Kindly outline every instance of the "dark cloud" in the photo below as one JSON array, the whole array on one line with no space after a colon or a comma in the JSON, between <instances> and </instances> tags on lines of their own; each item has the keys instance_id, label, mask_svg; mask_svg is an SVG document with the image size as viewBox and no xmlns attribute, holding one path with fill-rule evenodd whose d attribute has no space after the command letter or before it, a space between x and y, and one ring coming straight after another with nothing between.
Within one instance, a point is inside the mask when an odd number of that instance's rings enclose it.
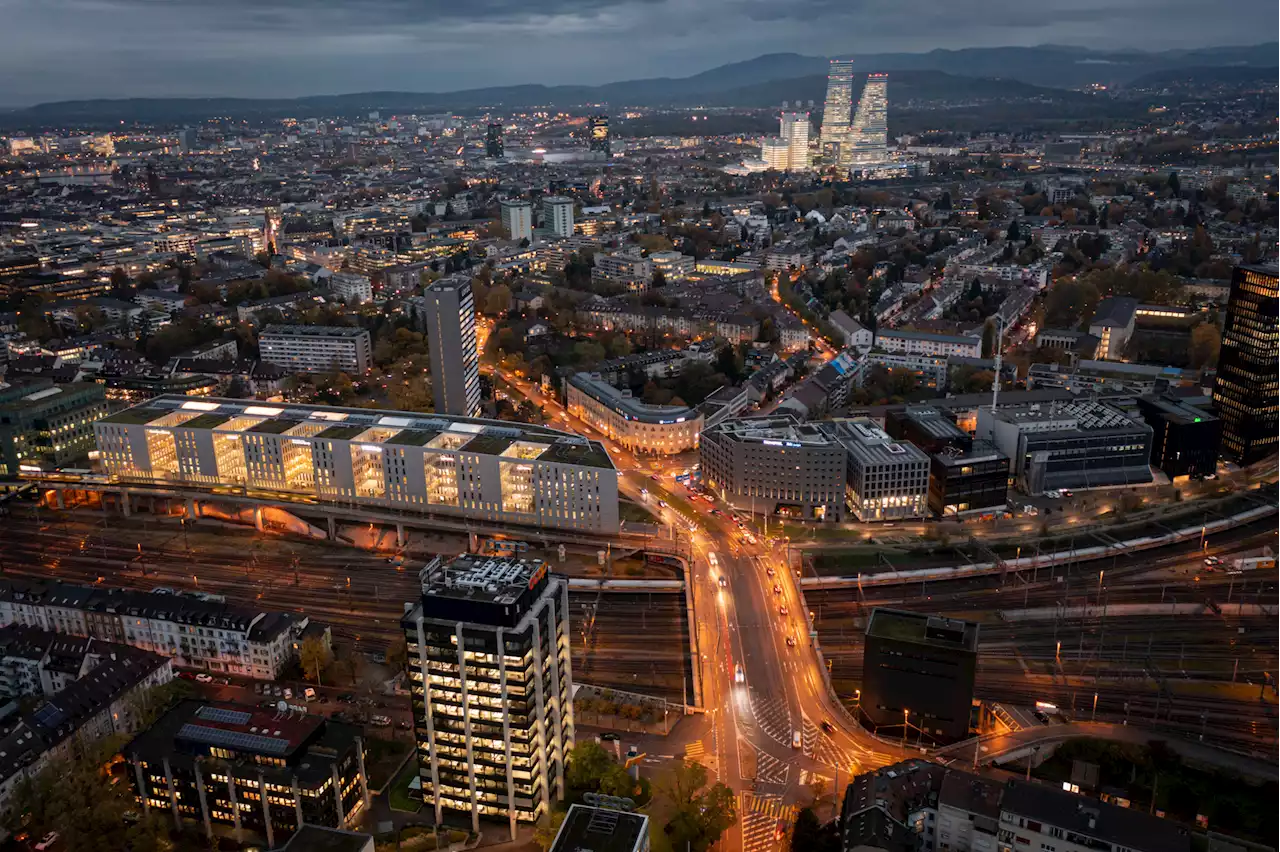
<instances>
[{"instance_id":1,"label":"dark cloud","mask_svg":"<svg viewBox=\"0 0 1280 852\"><path fill-rule=\"evenodd\" d=\"M376 89L442 90L533 82L591 84L649 76L680 76L763 53L788 51L827 55L1051 43L1104 48L1137 47L1144 49L1256 43L1277 31L1276 0L1237 0L1218 6L1199 0L703 0L0 0L0 103L18 104L62 98L185 95L283 96Z\"/></svg>"}]
</instances>

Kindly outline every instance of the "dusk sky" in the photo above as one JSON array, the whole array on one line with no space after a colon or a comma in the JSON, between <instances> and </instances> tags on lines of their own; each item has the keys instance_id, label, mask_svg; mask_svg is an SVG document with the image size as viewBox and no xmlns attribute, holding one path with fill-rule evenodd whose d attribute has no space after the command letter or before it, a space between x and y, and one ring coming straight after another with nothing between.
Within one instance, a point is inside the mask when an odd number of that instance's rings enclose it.
<instances>
[{"instance_id":1,"label":"dusk sky","mask_svg":"<svg viewBox=\"0 0 1280 852\"><path fill-rule=\"evenodd\" d=\"M11 106L61 99L145 96L292 96L387 89L433 91L525 83L592 84L654 76L683 76L771 51L829 55L1053 43L1152 50L1255 43L1275 39L1278 21L1276 0L1235 0L1219 4L1197 0L677 0L275 0L0 0L0 104Z\"/></svg>"}]
</instances>

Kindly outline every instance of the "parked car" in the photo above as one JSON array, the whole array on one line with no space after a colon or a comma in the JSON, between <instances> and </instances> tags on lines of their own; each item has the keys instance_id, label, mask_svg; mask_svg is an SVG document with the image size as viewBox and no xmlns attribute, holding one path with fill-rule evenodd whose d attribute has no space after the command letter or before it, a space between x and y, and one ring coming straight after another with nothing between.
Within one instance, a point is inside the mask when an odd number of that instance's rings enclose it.
<instances>
[{"instance_id":1,"label":"parked car","mask_svg":"<svg viewBox=\"0 0 1280 852\"><path fill-rule=\"evenodd\" d=\"M384 715L374 715L370 717L370 724L375 727L390 727L393 721L388 717Z\"/></svg>"},{"instance_id":2,"label":"parked car","mask_svg":"<svg viewBox=\"0 0 1280 852\"><path fill-rule=\"evenodd\" d=\"M213 682L214 678L209 674L201 672L195 675L195 680L200 683L208 684Z\"/></svg>"}]
</instances>

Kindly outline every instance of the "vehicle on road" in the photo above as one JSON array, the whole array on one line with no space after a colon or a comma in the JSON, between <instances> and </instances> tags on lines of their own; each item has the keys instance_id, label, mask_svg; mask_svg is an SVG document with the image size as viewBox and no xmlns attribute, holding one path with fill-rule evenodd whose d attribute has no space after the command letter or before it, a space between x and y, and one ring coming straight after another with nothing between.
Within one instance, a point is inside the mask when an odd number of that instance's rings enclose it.
<instances>
[{"instance_id":1,"label":"vehicle on road","mask_svg":"<svg viewBox=\"0 0 1280 852\"><path fill-rule=\"evenodd\" d=\"M786 645L789 647L795 647L796 642L795 641L795 637L789 634L786 638Z\"/></svg>"},{"instance_id":2,"label":"vehicle on road","mask_svg":"<svg viewBox=\"0 0 1280 852\"><path fill-rule=\"evenodd\" d=\"M745 674L740 664L735 664L734 679L735 683L741 684L745 682Z\"/></svg>"},{"instance_id":3,"label":"vehicle on road","mask_svg":"<svg viewBox=\"0 0 1280 852\"><path fill-rule=\"evenodd\" d=\"M293 700L293 692L291 688L285 687L283 690L283 697L287 700Z\"/></svg>"},{"instance_id":4,"label":"vehicle on road","mask_svg":"<svg viewBox=\"0 0 1280 852\"><path fill-rule=\"evenodd\" d=\"M727 577L722 575L718 579L719 585L723 588L728 586Z\"/></svg>"},{"instance_id":5,"label":"vehicle on road","mask_svg":"<svg viewBox=\"0 0 1280 852\"><path fill-rule=\"evenodd\" d=\"M767 576L771 577L775 576L775 570L771 567L767 567L766 572L767 572Z\"/></svg>"},{"instance_id":6,"label":"vehicle on road","mask_svg":"<svg viewBox=\"0 0 1280 852\"><path fill-rule=\"evenodd\" d=\"M773 591L775 595L781 595L782 591L780 584L775 584L773 587Z\"/></svg>"},{"instance_id":7,"label":"vehicle on road","mask_svg":"<svg viewBox=\"0 0 1280 852\"><path fill-rule=\"evenodd\" d=\"M659 507L664 509L669 507L665 500L659 500L658 503Z\"/></svg>"},{"instance_id":8,"label":"vehicle on road","mask_svg":"<svg viewBox=\"0 0 1280 852\"><path fill-rule=\"evenodd\" d=\"M214 678L210 675L202 672L195 675L195 680L200 683L208 684L213 682Z\"/></svg>"},{"instance_id":9,"label":"vehicle on road","mask_svg":"<svg viewBox=\"0 0 1280 852\"><path fill-rule=\"evenodd\" d=\"M779 611L780 615L784 617L788 615L788 609L785 605L779 606Z\"/></svg>"},{"instance_id":10,"label":"vehicle on road","mask_svg":"<svg viewBox=\"0 0 1280 852\"><path fill-rule=\"evenodd\" d=\"M55 830L47 834L37 843L33 847L34 852L43 852L50 849L59 839L60 835Z\"/></svg>"},{"instance_id":11,"label":"vehicle on road","mask_svg":"<svg viewBox=\"0 0 1280 852\"><path fill-rule=\"evenodd\" d=\"M835 729L832 723L828 720L823 719L820 723L820 726L823 731L829 734L834 733Z\"/></svg>"},{"instance_id":12,"label":"vehicle on road","mask_svg":"<svg viewBox=\"0 0 1280 852\"><path fill-rule=\"evenodd\" d=\"M620 740L619 734L612 732L604 732L600 734L600 739L603 741L616 741Z\"/></svg>"},{"instance_id":13,"label":"vehicle on road","mask_svg":"<svg viewBox=\"0 0 1280 852\"><path fill-rule=\"evenodd\" d=\"M798 749L802 748L802 732L798 729L793 730L792 743L792 749Z\"/></svg>"},{"instance_id":14,"label":"vehicle on road","mask_svg":"<svg viewBox=\"0 0 1280 852\"><path fill-rule=\"evenodd\" d=\"M375 727L390 727L393 721L388 717L384 715L374 715L370 717L370 724Z\"/></svg>"},{"instance_id":15,"label":"vehicle on road","mask_svg":"<svg viewBox=\"0 0 1280 852\"><path fill-rule=\"evenodd\" d=\"M316 700L317 696L316 690L311 687L305 687L303 694L305 701L310 702Z\"/></svg>"},{"instance_id":16,"label":"vehicle on road","mask_svg":"<svg viewBox=\"0 0 1280 852\"><path fill-rule=\"evenodd\" d=\"M1209 556L1204 558L1203 562L1206 567L1213 568L1221 565L1222 562L1221 558L1214 556Z\"/></svg>"}]
</instances>

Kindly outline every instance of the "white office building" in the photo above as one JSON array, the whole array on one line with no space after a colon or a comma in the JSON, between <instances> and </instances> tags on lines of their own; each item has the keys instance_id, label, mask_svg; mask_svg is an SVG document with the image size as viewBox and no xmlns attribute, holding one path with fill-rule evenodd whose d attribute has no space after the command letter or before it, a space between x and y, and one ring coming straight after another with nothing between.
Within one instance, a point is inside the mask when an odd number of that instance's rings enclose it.
<instances>
[{"instance_id":1,"label":"white office building","mask_svg":"<svg viewBox=\"0 0 1280 852\"><path fill-rule=\"evenodd\" d=\"M848 454L847 485L847 503L858 519L865 522L892 521L924 517L927 511L930 461L929 456L912 444L895 440L871 420L863 417L850 420L837 420L823 425L845 448Z\"/></svg>"},{"instance_id":2,"label":"white office building","mask_svg":"<svg viewBox=\"0 0 1280 852\"><path fill-rule=\"evenodd\" d=\"M503 200L501 204L501 223L512 240L532 240L532 207L528 202L520 200Z\"/></svg>"},{"instance_id":3,"label":"white office building","mask_svg":"<svg viewBox=\"0 0 1280 852\"><path fill-rule=\"evenodd\" d=\"M574 230L574 201L570 198L559 196L549 196L542 198L543 226L557 237L566 238L573 236Z\"/></svg>"},{"instance_id":4,"label":"white office building","mask_svg":"<svg viewBox=\"0 0 1280 852\"><path fill-rule=\"evenodd\" d=\"M790 164L790 149L788 141L779 137L766 137L761 140L761 157L766 169L772 169L780 171L788 171Z\"/></svg>"},{"instance_id":5,"label":"white office building","mask_svg":"<svg viewBox=\"0 0 1280 852\"><path fill-rule=\"evenodd\" d=\"M337 370L352 376L364 375L372 366L371 343L368 331L352 327L324 326L271 325L263 330L259 338L260 360L303 373L327 373Z\"/></svg>"},{"instance_id":6,"label":"white office building","mask_svg":"<svg viewBox=\"0 0 1280 852\"><path fill-rule=\"evenodd\" d=\"M810 124L808 112L782 112L780 119L780 137L787 143L788 153L788 169L792 171L805 171L811 169L811 160L809 150Z\"/></svg>"}]
</instances>

